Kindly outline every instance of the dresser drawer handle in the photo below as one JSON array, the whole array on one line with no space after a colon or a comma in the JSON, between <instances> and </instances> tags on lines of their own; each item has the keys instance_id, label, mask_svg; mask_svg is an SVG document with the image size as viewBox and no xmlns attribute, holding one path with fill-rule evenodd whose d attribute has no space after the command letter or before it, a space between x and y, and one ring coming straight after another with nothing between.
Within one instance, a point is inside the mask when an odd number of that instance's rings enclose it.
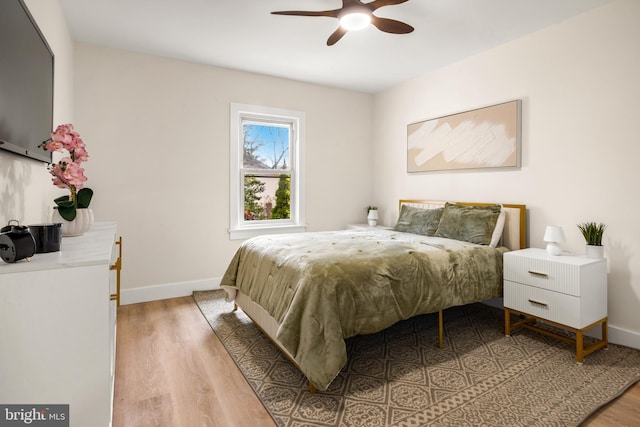
<instances>
[{"instance_id":1,"label":"dresser drawer handle","mask_svg":"<svg viewBox=\"0 0 640 427\"><path fill-rule=\"evenodd\" d=\"M548 307L548 305L549 304L545 303L530 299L528 299L529 302L535 305L538 305L544 307Z\"/></svg>"},{"instance_id":2,"label":"dresser drawer handle","mask_svg":"<svg viewBox=\"0 0 640 427\"><path fill-rule=\"evenodd\" d=\"M544 278L548 277L548 274L534 271L529 270L528 272L533 275L540 277L544 277Z\"/></svg>"}]
</instances>

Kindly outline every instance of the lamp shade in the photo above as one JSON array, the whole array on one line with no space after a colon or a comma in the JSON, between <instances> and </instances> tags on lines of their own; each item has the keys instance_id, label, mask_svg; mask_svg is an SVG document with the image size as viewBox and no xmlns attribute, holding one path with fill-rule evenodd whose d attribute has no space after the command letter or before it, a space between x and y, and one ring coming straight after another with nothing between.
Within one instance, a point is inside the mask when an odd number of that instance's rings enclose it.
<instances>
[{"instance_id":1,"label":"lamp shade","mask_svg":"<svg viewBox=\"0 0 640 427\"><path fill-rule=\"evenodd\" d=\"M551 225L546 227L546 228L543 240L546 242L553 242L557 243L566 241L562 226Z\"/></svg>"}]
</instances>

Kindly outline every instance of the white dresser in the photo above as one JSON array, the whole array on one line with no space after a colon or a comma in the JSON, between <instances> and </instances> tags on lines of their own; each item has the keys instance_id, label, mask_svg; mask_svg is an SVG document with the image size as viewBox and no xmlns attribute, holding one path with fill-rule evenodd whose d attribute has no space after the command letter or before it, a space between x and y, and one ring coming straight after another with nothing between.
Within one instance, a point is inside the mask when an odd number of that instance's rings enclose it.
<instances>
[{"instance_id":1,"label":"white dresser","mask_svg":"<svg viewBox=\"0 0 640 427\"><path fill-rule=\"evenodd\" d=\"M111 424L115 365L116 306L118 301L121 240L116 243L117 223L96 223L84 236L63 238L60 252L33 255L30 262L22 261L12 264L0 263L0 401L4 404L69 404L70 427L106 427Z\"/></svg>"},{"instance_id":2,"label":"white dresser","mask_svg":"<svg viewBox=\"0 0 640 427\"><path fill-rule=\"evenodd\" d=\"M607 268L605 259L591 259L583 256L567 255L554 256L547 254L546 250L530 248L522 250L504 253L504 287L505 333L508 337L514 329L524 327L575 344L577 362L582 363L585 356L598 349L608 345L607 336ZM575 333L575 339L553 333L535 326L537 318ZM584 332L598 325L601 325L602 339L584 348ZM525 319L511 324L511 311L523 315Z\"/></svg>"}]
</instances>

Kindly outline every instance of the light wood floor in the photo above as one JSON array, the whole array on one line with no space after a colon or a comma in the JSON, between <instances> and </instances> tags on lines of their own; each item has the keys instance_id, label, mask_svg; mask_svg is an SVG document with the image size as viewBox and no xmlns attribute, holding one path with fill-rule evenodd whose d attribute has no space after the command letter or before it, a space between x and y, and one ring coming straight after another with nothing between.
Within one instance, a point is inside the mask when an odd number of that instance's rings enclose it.
<instances>
[{"instance_id":1,"label":"light wood floor","mask_svg":"<svg viewBox=\"0 0 640 427\"><path fill-rule=\"evenodd\" d=\"M202 315L191 297L178 298L124 306L119 307L118 317L116 368L113 427L202 427L206 426L241 427L272 427L274 423ZM582 425L590 427L610 427L638 426L640 422L640 382L591 417Z\"/></svg>"},{"instance_id":2,"label":"light wood floor","mask_svg":"<svg viewBox=\"0 0 640 427\"><path fill-rule=\"evenodd\" d=\"M202 315L190 296L146 303L122 306L118 310L115 389L113 420L113 427L137 427L156 426L160 427L249 426L276 426Z\"/></svg>"}]
</instances>

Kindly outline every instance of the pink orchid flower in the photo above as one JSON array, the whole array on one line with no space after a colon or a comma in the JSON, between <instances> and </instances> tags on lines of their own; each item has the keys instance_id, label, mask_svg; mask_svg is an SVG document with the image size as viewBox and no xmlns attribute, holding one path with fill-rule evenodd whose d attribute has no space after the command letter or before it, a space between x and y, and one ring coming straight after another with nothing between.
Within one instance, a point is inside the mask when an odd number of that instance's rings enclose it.
<instances>
[{"instance_id":1,"label":"pink orchid flower","mask_svg":"<svg viewBox=\"0 0 640 427\"><path fill-rule=\"evenodd\" d=\"M51 133L50 138L44 145L45 149L52 152L61 152L65 150L69 153L69 157L64 157L57 163L50 166L49 171L52 176L52 181L54 185L60 188L69 188L74 196L77 190L83 188L84 183L87 179L84 175L84 170L81 166L81 163L88 160L89 156L86 150L85 143L74 129L72 124L62 124L57 127L54 132Z\"/></svg>"}]
</instances>

